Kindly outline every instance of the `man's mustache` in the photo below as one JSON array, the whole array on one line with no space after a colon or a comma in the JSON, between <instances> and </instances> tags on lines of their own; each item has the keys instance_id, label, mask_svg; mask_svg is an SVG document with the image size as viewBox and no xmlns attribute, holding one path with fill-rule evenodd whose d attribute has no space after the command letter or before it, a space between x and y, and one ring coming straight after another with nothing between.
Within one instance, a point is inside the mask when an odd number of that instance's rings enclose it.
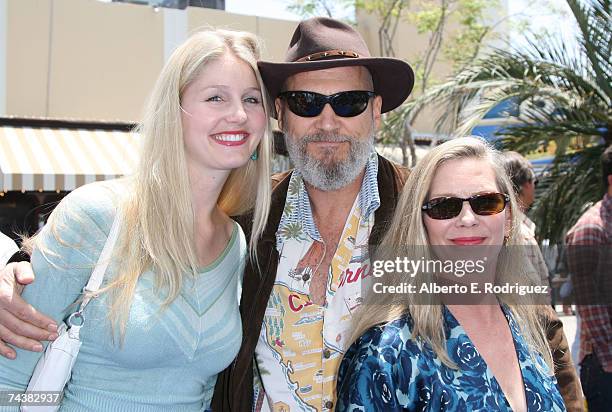
<instances>
[{"instance_id":1,"label":"man's mustache","mask_svg":"<svg viewBox=\"0 0 612 412\"><path fill-rule=\"evenodd\" d=\"M351 142L355 139L350 136L334 134L322 134L318 134L306 135L301 140L303 144L315 142L331 142L335 143L346 142Z\"/></svg>"}]
</instances>

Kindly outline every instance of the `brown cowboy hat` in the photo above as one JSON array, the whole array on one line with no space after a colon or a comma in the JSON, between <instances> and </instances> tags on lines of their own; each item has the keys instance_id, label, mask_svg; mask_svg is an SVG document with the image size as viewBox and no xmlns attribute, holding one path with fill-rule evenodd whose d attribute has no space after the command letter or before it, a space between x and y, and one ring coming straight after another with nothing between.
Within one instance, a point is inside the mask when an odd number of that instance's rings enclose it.
<instances>
[{"instance_id":1,"label":"brown cowboy hat","mask_svg":"<svg viewBox=\"0 0 612 412\"><path fill-rule=\"evenodd\" d=\"M276 98L281 91L282 86L287 78L295 73L329 68L351 66L364 66L369 70L373 79L374 92L382 97L382 113L387 112L399 106L409 96L414 84L414 74L410 65L400 59L381 57L371 57L367 45L361 36L354 28L342 22L330 18L318 17L300 22L291 40L284 63L278 63L259 61L258 65L261 75L271 97Z\"/></svg>"}]
</instances>

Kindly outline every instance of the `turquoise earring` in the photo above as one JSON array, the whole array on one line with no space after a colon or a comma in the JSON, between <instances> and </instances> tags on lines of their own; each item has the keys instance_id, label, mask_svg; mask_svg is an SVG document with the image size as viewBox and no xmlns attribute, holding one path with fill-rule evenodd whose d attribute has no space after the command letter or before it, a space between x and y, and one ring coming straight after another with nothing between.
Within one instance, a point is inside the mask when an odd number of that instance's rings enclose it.
<instances>
[{"instance_id":1,"label":"turquoise earring","mask_svg":"<svg viewBox=\"0 0 612 412\"><path fill-rule=\"evenodd\" d=\"M256 149L250 157L250 159L254 161L258 159L258 154Z\"/></svg>"}]
</instances>

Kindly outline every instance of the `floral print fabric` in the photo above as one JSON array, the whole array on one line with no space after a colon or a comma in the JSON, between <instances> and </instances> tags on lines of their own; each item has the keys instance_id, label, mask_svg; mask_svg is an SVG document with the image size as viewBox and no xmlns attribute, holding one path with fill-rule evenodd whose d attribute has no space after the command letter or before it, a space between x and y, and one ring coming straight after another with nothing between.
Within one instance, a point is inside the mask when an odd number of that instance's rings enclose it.
<instances>
[{"instance_id":1,"label":"floral print fabric","mask_svg":"<svg viewBox=\"0 0 612 412\"><path fill-rule=\"evenodd\" d=\"M340 366L338 377L338 411L512 411L501 388L492 373L464 330L448 309L444 306L444 316L448 355L460 369L451 369L441 362L428 344L412 337L412 321L409 315L385 325L371 328L356 341L347 352ZM513 338L523 378L528 411L562 411L566 410L555 380L541 356L536 355L536 364L532 360L527 346L516 323L509 310L504 308Z\"/></svg>"},{"instance_id":2,"label":"floral print fabric","mask_svg":"<svg viewBox=\"0 0 612 412\"><path fill-rule=\"evenodd\" d=\"M352 314L361 303L361 280L370 273L368 241L374 222L375 211L380 205L377 179L378 159L373 151L367 163L361 189L347 218L327 274L324 305L319 305L310 299L310 284L325 255L326 246L315 223L307 190L300 173L296 170L292 174L282 217L276 234L279 257L274 285L269 299L256 349L256 369L254 387L254 411L277 412L301 411L305 412L330 411L335 408L336 374L343 354L349 344Z\"/></svg>"}]
</instances>

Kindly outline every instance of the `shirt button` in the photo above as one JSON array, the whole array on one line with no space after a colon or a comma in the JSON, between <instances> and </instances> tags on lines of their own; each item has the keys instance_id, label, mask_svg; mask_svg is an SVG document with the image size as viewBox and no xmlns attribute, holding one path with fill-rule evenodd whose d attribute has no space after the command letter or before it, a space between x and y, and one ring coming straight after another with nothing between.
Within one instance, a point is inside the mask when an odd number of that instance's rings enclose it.
<instances>
[{"instance_id":1,"label":"shirt button","mask_svg":"<svg viewBox=\"0 0 612 412\"><path fill-rule=\"evenodd\" d=\"M331 410L333 407L333 402L330 400L329 400L325 402L324 407L327 409Z\"/></svg>"},{"instance_id":2,"label":"shirt button","mask_svg":"<svg viewBox=\"0 0 612 412\"><path fill-rule=\"evenodd\" d=\"M311 276L307 273L306 273L302 275L302 280L304 281L308 281L310 277Z\"/></svg>"},{"instance_id":3,"label":"shirt button","mask_svg":"<svg viewBox=\"0 0 612 412\"><path fill-rule=\"evenodd\" d=\"M323 356L325 359L329 359L331 355L331 353L329 349L324 349L323 352Z\"/></svg>"}]
</instances>

